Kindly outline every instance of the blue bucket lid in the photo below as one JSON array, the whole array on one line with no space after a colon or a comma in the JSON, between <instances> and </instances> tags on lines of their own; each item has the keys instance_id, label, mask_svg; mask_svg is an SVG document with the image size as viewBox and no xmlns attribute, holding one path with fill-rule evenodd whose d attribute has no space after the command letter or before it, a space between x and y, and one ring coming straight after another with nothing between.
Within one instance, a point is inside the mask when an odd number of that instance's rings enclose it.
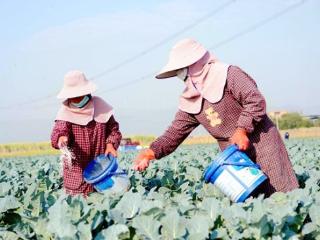
<instances>
[{"instance_id":1,"label":"blue bucket lid","mask_svg":"<svg viewBox=\"0 0 320 240\"><path fill-rule=\"evenodd\" d=\"M211 177L215 172L223 163L223 162L231 156L234 152L238 151L238 149L237 145L233 144L233 145L228 146L225 150L217 155L217 156L206 169L204 173L204 179L206 183L210 182L210 179Z\"/></svg>"},{"instance_id":2,"label":"blue bucket lid","mask_svg":"<svg viewBox=\"0 0 320 240\"><path fill-rule=\"evenodd\" d=\"M113 172L117 170L118 167L117 160L113 155L110 154L106 155L102 154L98 156L88 164L86 168L84 169L83 176L86 182L90 183L94 183L99 181L104 178L108 175L113 173Z\"/></svg>"}]
</instances>

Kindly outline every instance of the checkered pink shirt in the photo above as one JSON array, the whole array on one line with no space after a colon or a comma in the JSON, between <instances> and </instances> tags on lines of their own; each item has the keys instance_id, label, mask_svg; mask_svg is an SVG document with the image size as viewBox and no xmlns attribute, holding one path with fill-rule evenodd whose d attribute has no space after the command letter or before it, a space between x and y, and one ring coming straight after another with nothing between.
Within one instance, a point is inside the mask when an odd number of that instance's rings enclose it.
<instances>
[{"instance_id":1,"label":"checkered pink shirt","mask_svg":"<svg viewBox=\"0 0 320 240\"><path fill-rule=\"evenodd\" d=\"M60 120L56 121L51 136L51 143L54 148L58 149L58 140L60 136L67 136L69 140L68 146L73 152L75 156L75 160L73 160L72 167L69 169L66 163L63 164L63 182L66 192L71 195L82 194L86 195L94 190L92 185L86 183L83 178L83 171L87 164L97 156L105 153L107 143L113 144L114 148L117 149L120 143L122 136L119 130L119 125L116 121L113 116L112 116L107 123L98 123L93 120L85 126L83 126Z\"/></svg>"},{"instance_id":2,"label":"checkered pink shirt","mask_svg":"<svg viewBox=\"0 0 320 240\"><path fill-rule=\"evenodd\" d=\"M202 108L199 114L192 114L179 110L176 115L174 120L164 134L158 138L151 144L151 148L155 153L157 159L161 158L173 152L196 127L201 124L218 142L221 150L225 149L230 144L229 140L238 127L244 128L249 133L249 137L251 144L247 153L252 160L258 163L263 171L268 176L268 180L260 189L268 196L276 191L286 192L298 187L298 183L285 147L280 135L278 131L266 114L266 103L264 98L258 89L254 80L239 68L231 65L228 70L227 83L224 92L223 98L217 103L211 103L203 98Z\"/></svg>"}]
</instances>

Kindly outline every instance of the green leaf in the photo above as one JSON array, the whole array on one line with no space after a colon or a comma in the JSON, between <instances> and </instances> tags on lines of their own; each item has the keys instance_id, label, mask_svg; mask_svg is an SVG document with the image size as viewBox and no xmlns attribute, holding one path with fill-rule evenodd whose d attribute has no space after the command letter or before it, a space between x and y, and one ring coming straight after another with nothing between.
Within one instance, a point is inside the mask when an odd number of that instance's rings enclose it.
<instances>
[{"instance_id":1,"label":"green leaf","mask_svg":"<svg viewBox=\"0 0 320 240\"><path fill-rule=\"evenodd\" d=\"M6 197L4 196L8 195L9 191L10 191L11 187L10 183L6 182L1 182L0 185L0 197Z\"/></svg>"},{"instance_id":2,"label":"green leaf","mask_svg":"<svg viewBox=\"0 0 320 240\"><path fill-rule=\"evenodd\" d=\"M67 214L71 217L71 221L75 223L78 222L82 215L81 213L82 209L82 207L80 201L74 201L70 204L70 208L68 209L68 213L70 214Z\"/></svg>"},{"instance_id":3,"label":"green leaf","mask_svg":"<svg viewBox=\"0 0 320 240\"><path fill-rule=\"evenodd\" d=\"M115 224L117 225L112 225L102 231L96 236L95 240L99 240L108 239L116 240L120 239L129 238L129 230L127 226L122 224Z\"/></svg>"},{"instance_id":4,"label":"green leaf","mask_svg":"<svg viewBox=\"0 0 320 240\"><path fill-rule=\"evenodd\" d=\"M15 225L20 223L21 221L21 217L18 213L9 211L5 213L3 213L3 216L0 216L1 221L5 223L6 224L11 225Z\"/></svg>"},{"instance_id":5,"label":"green leaf","mask_svg":"<svg viewBox=\"0 0 320 240\"><path fill-rule=\"evenodd\" d=\"M200 205L200 208L203 209L210 218L213 223L217 218L219 215L221 210L220 208L220 204L218 200L210 197L211 198L207 198L203 199L203 200Z\"/></svg>"},{"instance_id":6,"label":"green leaf","mask_svg":"<svg viewBox=\"0 0 320 240\"><path fill-rule=\"evenodd\" d=\"M203 240L207 239L206 235L205 237L203 233L193 233L189 235L188 238L188 239L193 240L200 240L204 239Z\"/></svg>"},{"instance_id":7,"label":"green leaf","mask_svg":"<svg viewBox=\"0 0 320 240\"><path fill-rule=\"evenodd\" d=\"M266 213L265 208L261 200L260 199L255 201L254 200L254 204L251 212L250 219L251 223L258 223L263 217Z\"/></svg>"},{"instance_id":8,"label":"green leaf","mask_svg":"<svg viewBox=\"0 0 320 240\"><path fill-rule=\"evenodd\" d=\"M203 173L203 171L202 171L198 168L190 166L188 166L186 170L187 174L186 175L187 179L191 181L200 181L202 177Z\"/></svg>"},{"instance_id":9,"label":"green leaf","mask_svg":"<svg viewBox=\"0 0 320 240\"><path fill-rule=\"evenodd\" d=\"M222 227L217 229L213 231L212 231L210 239L230 239L226 228Z\"/></svg>"},{"instance_id":10,"label":"green leaf","mask_svg":"<svg viewBox=\"0 0 320 240\"><path fill-rule=\"evenodd\" d=\"M111 220L115 222L115 223L122 224L126 224L127 220L128 219L124 217L122 213L123 212L121 212L117 209L113 209L108 212L108 216L106 216L106 221L111 221Z\"/></svg>"},{"instance_id":11,"label":"green leaf","mask_svg":"<svg viewBox=\"0 0 320 240\"><path fill-rule=\"evenodd\" d=\"M164 217L161 219L162 227L162 231L161 229L162 236L166 239L175 239L180 238L184 236L186 232L186 229L183 220L184 218L179 215L177 211L172 210Z\"/></svg>"},{"instance_id":12,"label":"green leaf","mask_svg":"<svg viewBox=\"0 0 320 240\"><path fill-rule=\"evenodd\" d=\"M135 228L138 235L146 237L148 239L154 240L158 240L160 237L159 233L159 229L161 225L159 221L155 220L153 217L149 216L141 215L143 216L138 216L133 219L132 226Z\"/></svg>"},{"instance_id":13,"label":"green leaf","mask_svg":"<svg viewBox=\"0 0 320 240\"><path fill-rule=\"evenodd\" d=\"M48 156L20 158L0 159L1 166L0 173L0 228L0 240L5 232L9 239L15 239L16 235L21 239L89 239L98 235L105 239L109 239L101 233L109 235L109 231L116 231L118 226L126 226L126 230L118 235L119 239L125 238L134 240L149 239L227 239L315 239L320 238L319 225L320 193L320 140L291 140L286 142L290 157L294 166L301 188L285 193L277 193L266 199L250 198L244 203L233 203L216 187L211 183L205 184L200 180L204 167L208 165L218 152L217 144L210 145L183 146L164 159L153 163L145 173L129 172L132 187L132 191L123 195L107 193L93 193L86 199L79 197L66 197L62 185L62 179L59 173L60 166L57 156ZM125 170L131 167L135 153L123 153L119 158L119 163Z\"/></svg>"},{"instance_id":14,"label":"green leaf","mask_svg":"<svg viewBox=\"0 0 320 240\"><path fill-rule=\"evenodd\" d=\"M190 239L206 239L209 235L209 231L210 227L213 223L209 217L208 216L200 215L195 215L190 219L186 220L186 224L188 232L190 236Z\"/></svg>"},{"instance_id":15,"label":"green leaf","mask_svg":"<svg viewBox=\"0 0 320 240\"><path fill-rule=\"evenodd\" d=\"M48 239L52 238L52 234L49 233L47 229L48 220L43 218L38 218L33 225L33 228L35 232L39 239L41 236L44 239Z\"/></svg>"},{"instance_id":16,"label":"green leaf","mask_svg":"<svg viewBox=\"0 0 320 240\"><path fill-rule=\"evenodd\" d=\"M78 233L79 239L84 240L91 240L92 238L91 229L90 224L88 224L84 222L80 222L77 227L78 231Z\"/></svg>"},{"instance_id":17,"label":"green leaf","mask_svg":"<svg viewBox=\"0 0 320 240\"><path fill-rule=\"evenodd\" d=\"M305 235L309 234L317 230L319 228L315 225L317 224L312 223L308 223L305 225L304 226L302 230L302 233Z\"/></svg>"},{"instance_id":18,"label":"green leaf","mask_svg":"<svg viewBox=\"0 0 320 240\"><path fill-rule=\"evenodd\" d=\"M22 205L19 202L14 196L10 195L3 198L0 198L0 213L6 212L8 210L12 209L16 209L20 207Z\"/></svg>"},{"instance_id":19,"label":"green leaf","mask_svg":"<svg viewBox=\"0 0 320 240\"><path fill-rule=\"evenodd\" d=\"M320 204L318 205L314 205L310 207L310 212L309 210L310 217L313 223L317 225L320 229Z\"/></svg>"},{"instance_id":20,"label":"green leaf","mask_svg":"<svg viewBox=\"0 0 320 240\"><path fill-rule=\"evenodd\" d=\"M169 187L169 188L173 186L174 184L173 171L166 171L164 176L162 177L161 181L161 185L165 187Z\"/></svg>"},{"instance_id":21,"label":"green leaf","mask_svg":"<svg viewBox=\"0 0 320 240\"><path fill-rule=\"evenodd\" d=\"M0 239L7 240L16 240L20 239L19 235L16 234L16 233L9 231L1 231L0 229L0 237L1 237Z\"/></svg>"},{"instance_id":22,"label":"green leaf","mask_svg":"<svg viewBox=\"0 0 320 240\"><path fill-rule=\"evenodd\" d=\"M40 213L41 204L40 199L40 197L35 198L32 202L32 216L34 217L38 217Z\"/></svg>"},{"instance_id":23,"label":"green leaf","mask_svg":"<svg viewBox=\"0 0 320 240\"><path fill-rule=\"evenodd\" d=\"M123 196L119 202L116 206L115 209L122 213L123 217L127 218L131 218L135 216L138 212L140 208L141 204L142 196L138 193L126 192Z\"/></svg>"},{"instance_id":24,"label":"green leaf","mask_svg":"<svg viewBox=\"0 0 320 240\"><path fill-rule=\"evenodd\" d=\"M182 194L175 194L174 197L171 198L173 202L175 202L177 205L179 209L182 213L186 213L185 212L194 208L196 207L192 204L191 197L191 196L185 193L180 193Z\"/></svg>"},{"instance_id":25,"label":"green leaf","mask_svg":"<svg viewBox=\"0 0 320 240\"><path fill-rule=\"evenodd\" d=\"M94 230L100 226L100 224L102 224L104 220L104 217L102 213L98 212L96 212L91 221L91 230Z\"/></svg>"},{"instance_id":26,"label":"green leaf","mask_svg":"<svg viewBox=\"0 0 320 240\"><path fill-rule=\"evenodd\" d=\"M164 205L162 201L158 200L143 200L142 205L141 203L141 208L140 213L145 213L149 212L153 210L159 210L159 211L164 208Z\"/></svg>"},{"instance_id":27,"label":"green leaf","mask_svg":"<svg viewBox=\"0 0 320 240\"><path fill-rule=\"evenodd\" d=\"M61 238L72 238L76 235L77 229L75 225L73 225L72 220L68 215L68 211L69 207L62 195L55 203L50 209L49 207L49 215L48 217L49 221L47 226L47 230L52 233Z\"/></svg>"}]
</instances>

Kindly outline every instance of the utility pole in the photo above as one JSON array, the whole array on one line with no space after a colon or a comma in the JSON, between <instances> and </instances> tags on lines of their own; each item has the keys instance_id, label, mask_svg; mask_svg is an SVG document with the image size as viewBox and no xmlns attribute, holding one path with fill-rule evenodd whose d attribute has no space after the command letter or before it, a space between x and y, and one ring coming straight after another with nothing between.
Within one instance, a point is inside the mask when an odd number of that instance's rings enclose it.
<instances>
[{"instance_id":1,"label":"utility pole","mask_svg":"<svg viewBox=\"0 0 320 240\"><path fill-rule=\"evenodd\" d=\"M279 118L280 112L275 112L276 124L277 129L279 130Z\"/></svg>"}]
</instances>

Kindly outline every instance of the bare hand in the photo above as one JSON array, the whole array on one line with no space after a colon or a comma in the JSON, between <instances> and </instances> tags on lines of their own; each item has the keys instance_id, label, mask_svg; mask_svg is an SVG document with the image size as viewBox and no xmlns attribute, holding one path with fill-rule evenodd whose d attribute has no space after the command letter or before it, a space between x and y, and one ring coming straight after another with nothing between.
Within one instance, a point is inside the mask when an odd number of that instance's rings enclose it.
<instances>
[{"instance_id":1,"label":"bare hand","mask_svg":"<svg viewBox=\"0 0 320 240\"><path fill-rule=\"evenodd\" d=\"M108 143L105 151L105 155L111 154L112 156L117 157L118 153L117 155L117 152L114 147L113 144L109 143Z\"/></svg>"},{"instance_id":2,"label":"bare hand","mask_svg":"<svg viewBox=\"0 0 320 240\"><path fill-rule=\"evenodd\" d=\"M58 147L61 148L65 146L67 146L68 142L68 137L64 136L60 136L62 137L59 137L58 142Z\"/></svg>"}]
</instances>

